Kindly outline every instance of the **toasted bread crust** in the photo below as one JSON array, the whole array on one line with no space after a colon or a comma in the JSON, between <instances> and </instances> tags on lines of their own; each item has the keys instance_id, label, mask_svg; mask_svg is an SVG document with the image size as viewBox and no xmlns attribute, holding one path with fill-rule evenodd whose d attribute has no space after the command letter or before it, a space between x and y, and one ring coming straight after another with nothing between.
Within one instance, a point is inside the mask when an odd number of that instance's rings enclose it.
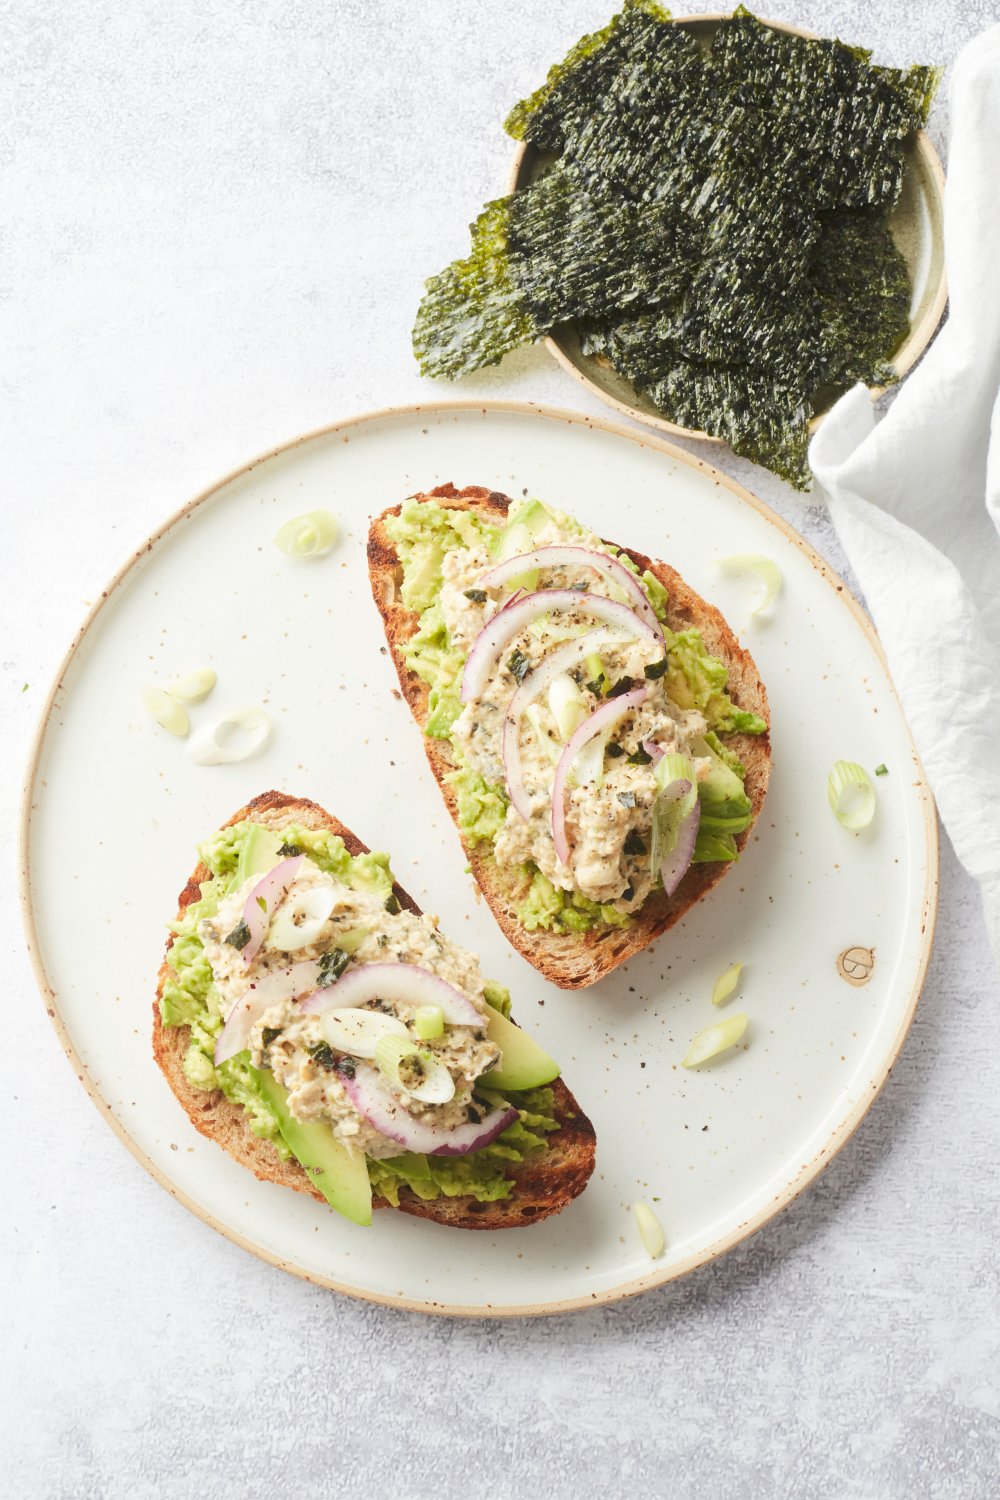
<instances>
[{"instance_id":1,"label":"toasted bread crust","mask_svg":"<svg viewBox=\"0 0 1000 1500\"><path fill-rule=\"evenodd\" d=\"M583 1190L593 1170L596 1144L594 1129L561 1078L552 1085L555 1113L560 1129L548 1137L548 1150L528 1159L513 1175L514 1189L508 1199L483 1204L470 1197L444 1198L425 1203L404 1187L400 1193L399 1211L457 1228L493 1230L528 1226L560 1211ZM190 1027L164 1027L159 1004L168 970L166 955L160 968L156 999L153 1005L153 1050L155 1059L195 1129L217 1143L258 1178L308 1193L324 1202L305 1171L294 1159L284 1161L270 1143L252 1134L242 1108L227 1099L221 1090L199 1090L189 1083L182 1068L190 1037ZM248 819L277 830L295 823L339 834L351 856L369 852L353 832L315 803L271 791L258 796L232 816L223 827ZM179 914L200 896L200 886L212 873L199 863L179 896ZM402 906L419 915L419 907L398 883L393 889ZM384 1200L375 1198L374 1207L392 1207Z\"/></svg>"},{"instance_id":2,"label":"toasted bread crust","mask_svg":"<svg viewBox=\"0 0 1000 1500\"><path fill-rule=\"evenodd\" d=\"M727 874L730 863L693 864L671 898L654 891L627 928L599 927L578 935L525 930L513 909L521 893L510 873L497 867L490 848L468 842L459 826L456 796L444 778L454 767L448 741L423 736L424 750L456 826L471 869L502 931L514 947L553 984L570 990L594 983L660 936ZM647 568L668 590L667 623L672 630L699 627L708 649L727 664L730 695L739 707L768 719L767 694L751 656L742 648L720 612L694 592L670 566L612 542L644 572ZM404 606L399 595L403 570L385 526L386 517L400 514L399 504L383 512L371 525L368 546L369 574L374 598L382 616L388 645L403 694L421 728L426 724L429 689L406 664L402 651L419 626L419 616ZM752 806L752 823L735 841L741 851L749 840L765 798L770 771L770 739L764 736L735 735L728 738L746 767L746 791ZM432 500L448 508L474 510L493 521L504 521L511 502L506 495L473 485L460 490L447 483L414 499Z\"/></svg>"}]
</instances>

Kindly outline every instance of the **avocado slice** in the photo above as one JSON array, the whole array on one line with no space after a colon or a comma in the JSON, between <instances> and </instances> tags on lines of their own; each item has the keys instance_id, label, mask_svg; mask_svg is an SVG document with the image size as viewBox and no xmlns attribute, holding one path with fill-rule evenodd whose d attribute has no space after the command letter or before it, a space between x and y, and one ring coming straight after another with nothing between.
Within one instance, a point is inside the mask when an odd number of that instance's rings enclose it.
<instances>
[{"instance_id":1,"label":"avocado slice","mask_svg":"<svg viewBox=\"0 0 1000 1500\"><path fill-rule=\"evenodd\" d=\"M483 1082L490 1087L520 1091L535 1088L551 1082L560 1075L560 1067L527 1033L490 1006L486 1037L501 1049L501 1057L497 1065L483 1076Z\"/></svg>"},{"instance_id":2,"label":"avocado slice","mask_svg":"<svg viewBox=\"0 0 1000 1500\"><path fill-rule=\"evenodd\" d=\"M253 874L263 876L280 862L282 857L279 853L283 840L278 834L259 824L251 823L241 845L237 866L235 888L239 889Z\"/></svg>"},{"instance_id":3,"label":"avocado slice","mask_svg":"<svg viewBox=\"0 0 1000 1500\"><path fill-rule=\"evenodd\" d=\"M491 548L494 557L499 561L531 549L536 535L552 517L543 503L535 498L521 506L516 518L512 520L494 537Z\"/></svg>"},{"instance_id":4,"label":"avocado slice","mask_svg":"<svg viewBox=\"0 0 1000 1500\"><path fill-rule=\"evenodd\" d=\"M721 758L703 738L693 742L692 749L697 756L709 758L711 763L708 775L699 782L699 798L705 804L725 804L731 802L749 807L743 780Z\"/></svg>"},{"instance_id":5,"label":"avocado slice","mask_svg":"<svg viewBox=\"0 0 1000 1500\"><path fill-rule=\"evenodd\" d=\"M372 1222L372 1195L366 1160L362 1153L352 1154L336 1140L329 1126L321 1122L300 1122L292 1116L287 1105L287 1092L268 1071L251 1068L255 1084L276 1116L283 1139L331 1207L353 1222L364 1226Z\"/></svg>"},{"instance_id":6,"label":"avocado slice","mask_svg":"<svg viewBox=\"0 0 1000 1500\"><path fill-rule=\"evenodd\" d=\"M416 600L425 600L430 603L437 595L441 579L442 549L433 539L414 551L406 572L407 597Z\"/></svg>"},{"instance_id":7,"label":"avocado slice","mask_svg":"<svg viewBox=\"0 0 1000 1500\"><path fill-rule=\"evenodd\" d=\"M515 519L509 522L494 539L491 548L493 556L499 562L534 550L536 536L551 517L541 500L532 499L522 506ZM518 587L530 593L537 588L539 575L538 569L531 569L518 576L507 580L506 588L514 592Z\"/></svg>"}]
</instances>

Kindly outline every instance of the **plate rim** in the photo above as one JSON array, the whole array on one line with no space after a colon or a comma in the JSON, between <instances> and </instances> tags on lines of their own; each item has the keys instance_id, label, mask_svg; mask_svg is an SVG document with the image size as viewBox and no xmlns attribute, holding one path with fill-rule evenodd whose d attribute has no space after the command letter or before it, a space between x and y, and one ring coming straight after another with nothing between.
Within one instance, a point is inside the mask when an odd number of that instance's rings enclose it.
<instances>
[{"instance_id":1,"label":"plate rim","mask_svg":"<svg viewBox=\"0 0 1000 1500\"><path fill-rule=\"evenodd\" d=\"M936 924L939 875L939 845L936 808L875 628L853 593L819 553L787 520L723 471L648 430L627 427L610 419L535 402L462 399L436 402L414 402L374 409L315 428L277 445L225 473L169 515L119 567L86 614L56 670L33 737L24 776L18 823L18 873L19 903L28 952L40 996L67 1059L101 1117L155 1182L203 1223L260 1260L309 1282L364 1302L437 1316L504 1319L555 1315L622 1301L671 1283L716 1260L763 1227L797 1199L847 1143L884 1087L910 1030L931 957ZM45 968L33 909L30 839L39 767L51 719L68 668L108 601L133 570L172 530L220 492L261 465L306 444L344 431L405 417L442 415L453 411L487 416L491 413L535 418L602 431L628 440L703 473L761 515L799 549L856 618L882 667L908 736L922 797L927 867L922 903L921 952L906 1008L888 1050L869 1083L826 1142L773 1199L727 1233L681 1261L604 1290L557 1301L496 1306L490 1303L454 1304L368 1290L308 1270L270 1252L218 1218L170 1179L133 1137L93 1079L73 1043Z\"/></svg>"},{"instance_id":2,"label":"plate rim","mask_svg":"<svg viewBox=\"0 0 1000 1500\"><path fill-rule=\"evenodd\" d=\"M592 396L610 408L657 431L728 448L727 440L700 429L688 428L606 391L573 359L556 333L549 333L540 340L559 366ZM925 353L939 328L948 300L947 268L942 254L940 275L933 298L892 359L897 378L892 388L898 385ZM923 169L933 193L930 235L943 249L945 173L941 159L925 127L914 132L914 155ZM504 192L509 197L525 184L522 180L538 150L528 141L518 141L509 167ZM731 18L734 12L703 12L670 18L671 24L684 28L716 24ZM820 34L791 23L759 16L762 25L810 40L822 40ZM866 386L873 402L884 396L891 386ZM814 414L809 423L810 434L814 433L828 414L826 410Z\"/></svg>"}]
</instances>

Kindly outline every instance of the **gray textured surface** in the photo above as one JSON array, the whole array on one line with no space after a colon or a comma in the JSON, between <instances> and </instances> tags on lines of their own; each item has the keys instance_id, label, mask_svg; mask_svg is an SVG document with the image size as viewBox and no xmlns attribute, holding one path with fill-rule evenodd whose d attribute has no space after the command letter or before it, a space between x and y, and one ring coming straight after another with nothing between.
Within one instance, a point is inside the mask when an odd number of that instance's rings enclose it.
<instances>
[{"instance_id":1,"label":"gray textured surface","mask_svg":"<svg viewBox=\"0 0 1000 1500\"><path fill-rule=\"evenodd\" d=\"M501 1325L435 1322L338 1300L259 1264L191 1218L142 1173L76 1086L38 1002L14 917L3 925L8 1113L3 1226L3 1490L17 1497L253 1497L361 1493L576 1497L639 1492L680 1496L985 1497L1000 1493L997 998L976 893L945 846L937 952L914 1028L889 1085L854 1139L811 1192L755 1239L685 1282L636 1302L555 1321ZM465 223L503 181L510 149L498 125L506 108L579 33L608 14L595 0L536 4L293 0L15 3L0 10L0 188L4 209L0 343L4 468L0 747L8 856L20 766L47 682L85 607L135 542L204 482L287 435L364 408L451 394L418 381L407 344L422 278L463 247ZM950 60L966 37L999 16L988 0L922 0L912 5L801 2L785 18L872 45L884 61ZM535 349L466 384L465 390L580 406L578 389ZM720 460L841 562L824 520L767 477L723 455Z\"/></svg>"}]
</instances>

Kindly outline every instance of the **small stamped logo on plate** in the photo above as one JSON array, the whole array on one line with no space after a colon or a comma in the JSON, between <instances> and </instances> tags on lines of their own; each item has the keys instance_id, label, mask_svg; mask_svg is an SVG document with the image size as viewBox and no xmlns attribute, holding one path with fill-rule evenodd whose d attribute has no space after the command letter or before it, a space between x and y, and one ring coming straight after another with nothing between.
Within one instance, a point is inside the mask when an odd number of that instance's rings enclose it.
<instances>
[{"instance_id":1,"label":"small stamped logo on plate","mask_svg":"<svg viewBox=\"0 0 1000 1500\"><path fill-rule=\"evenodd\" d=\"M860 946L852 946L842 951L836 961L837 970L841 977L852 986L865 986L871 978L875 962L875 950Z\"/></svg>"}]
</instances>

